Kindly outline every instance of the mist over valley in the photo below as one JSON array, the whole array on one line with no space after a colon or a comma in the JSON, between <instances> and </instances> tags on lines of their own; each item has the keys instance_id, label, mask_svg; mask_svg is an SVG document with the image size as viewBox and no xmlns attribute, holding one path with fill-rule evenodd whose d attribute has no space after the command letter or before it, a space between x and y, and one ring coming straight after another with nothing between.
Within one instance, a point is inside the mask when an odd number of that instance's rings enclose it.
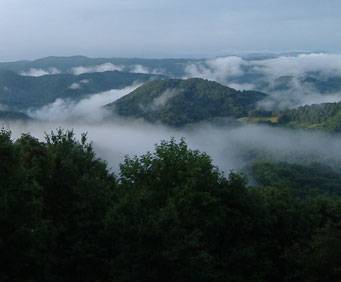
<instances>
[{"instance_id":1,"label":"mist over valley","mask_svg":"<svg viewBox=\"0 0 341 282\"><path fill-rule=\"evenodd\" d=\"M7 282L245 282L341 282L341 72L340 1L334 0L239 0L182 1L176 0L0 0L0 282Z\"/></svg>"}]
</instances>

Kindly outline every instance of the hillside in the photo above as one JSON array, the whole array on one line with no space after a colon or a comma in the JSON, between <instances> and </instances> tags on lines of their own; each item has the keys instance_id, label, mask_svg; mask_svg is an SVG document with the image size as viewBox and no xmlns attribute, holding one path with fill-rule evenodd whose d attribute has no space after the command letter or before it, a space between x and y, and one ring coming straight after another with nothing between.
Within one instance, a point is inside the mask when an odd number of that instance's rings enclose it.
<instances>
[{"instance_id":1,"label":"hillside","mask_svg":"<svg viewBox=\"0 0 341 282\"><path fill-rule=\"evenodd\" d=\"M341 102L337 103L329 103L319 104L307 106L303 106L296 109L288 110L284 112L279 115L278 124L294 128L324 129L325 130L335 132L341 132Z\"/></svg>"},{"instance_id":2,"label":"hillside","mask_svg":"<svg viewBox=\"0 0 341 282\"><path fill-rule=\"evenodd\" d=\"M228 117L240 118L246 115L256 107L256 103L266 97L266 94L253 91L238 91L215 82L196 78L184 80L177 79L165 80L157 80L149 82L140 87L128 95L106 106L109 109L114 113L127 117L142 118L150 122L159 122L173 126L181 126L187 124L215 118Z\"/></svg>"},{"instance_id":3,"label":"hillside","mask_svg":"<svg viewBox=\"0 0 341 282\"><path fill-rule=\"evenodd\" d=\"M89 94L127 87L136 82L142 82L161 77L157 75L130 73L125 73L116 71L97 73L89 73L80 75L62 74L48 75L37 77L22 76L10 71L0 71L0 103L16 109L25 109L31 107L39 107L52 102L58 98L62 98L79 99Z\"/></svg>"}]
</instances>

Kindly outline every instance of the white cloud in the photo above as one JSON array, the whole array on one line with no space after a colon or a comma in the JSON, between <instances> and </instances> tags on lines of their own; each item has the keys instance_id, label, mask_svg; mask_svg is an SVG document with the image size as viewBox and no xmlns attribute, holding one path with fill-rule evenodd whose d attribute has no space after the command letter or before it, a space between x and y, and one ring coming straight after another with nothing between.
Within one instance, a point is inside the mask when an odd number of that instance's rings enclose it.
<instances>
[{"instance_id":1,"label":"white cloud","mask_svg":"<svg viewBox=\"0 0 341 282\"><path fill-rule=\"evenodd\" d=\"M61 73L57 68L51 67L53 68L44 69L38 68L40 69L35 68L31 68L27 71L24 71L20 73L20 75L25 76L37 77L47 75L53 75Z\"/></svg>"},{"instance_id":2,"label":"white cloud","mask_svg":"<svg viewBox=\"0 0 341 282\"><path fill-rule=\"evenodd\" d=\"M133 70L132 68L131 72L136 73L142 73L146 74L150 73L149 69L147 67L140 65L134 65Z\"/></svg>"},{"instance_id":3,"label":"white cloud","mask_svg":"<svg viewBox=\"0 0 341 282\"><path fill-rule=\"evenodd\" d=\"M159 96L153 99L152 105L155 109L156 108L164 107L168 102L179 94L179 90L175 89L168 89Z\"/></svg>"},{"instance_id":4,"label":"white cloud","mask_svg":"<svg viewBox=\"0 0 341 282\"><path fill-rule=\"evenodd\" d=\"M210 80L214 80L220 82L225 82L229 79L233 77L239 76L243 74L242 65L246 63L242 58L235 56L225 57L207 60L202 63L196 63L188 65L185 69L186 75L188 77L195 77L204 78Z\"/></svg>"},{"instance_id":5,"label":"white cloud","mask_svg":"<svg viewBox=\"0 0 341 282\"><path fill-rule=\"evenodd\" d=\"M309 54L300 54L296 56L281 56L276 58L264 60L251 61L250 63L254 68L254 70L265 74L271 77L289 76L290 75L296 76L300 76L305 73L312 72L322 72L329 75L341 75L341 55L336 54L316 53L311 53Z\"/></svg>"},{"instance_id":6,"label":"white cloud","mask_svg":"<svg viewBox=\"0 0 341 282\"><path fill-rule=\"evenodd\" d=\"M228 83L227 86L234 89L242 91L243 90L253 90L255 87L255 85L251 83Z\"/></svg>"},{"instance_id":7,"label":"white cloud","mask_svg":"<svg viewBox=\"0 0 341 282\"><path fill-rule=\"evenodd\" d=\"M116 100L128 94L134 90L139 86L135 85L122 89L116 89L104 92L91 95L79 101L74 101L68 100L58 99L52 103L42 107L42 108L35 110L29 110L28 115L33 118L38 120L45 121L53 122L75 120L81 120L89 122L101 121L107 114L103 106Z\"/></svg>"},{"instance_id":8,"label":"white cloud","mask_svg":"<svg viewBox=\"0 0 341 282\"><path fill-rule=\"evenodd\" d=\"M69 87L69 89L74 90L80 89L81 87L79 83L72 83Z\"/></svg>"},{"instance_id":9,"label":"white cloud","mask_svg":"<svg viewBox=\"0 0 341 282\"><path fill-rule=\"evenodd\" d=\"M69 87L69 89L73 90L77 90L80 89L83 84L88 84L90 81L86 79L82 79L84 80L80 80L79 83L73 82L75 83L72 83Z\"/></svg>"},{"instance_id":10,"label":"white cloud","mask_svg":"<svg viewBox=\"0 0 341 282\"><path fill-rule=\"evenodd\" d=\"M86 73L104 72L109 71L122 71L123 67L118 65L115 65L111 63L104 63L104 64L93 66L87 66L89 67L81 66L75 67L71 69L71 73L78 75Z\"/></svg>"}]
</instances>

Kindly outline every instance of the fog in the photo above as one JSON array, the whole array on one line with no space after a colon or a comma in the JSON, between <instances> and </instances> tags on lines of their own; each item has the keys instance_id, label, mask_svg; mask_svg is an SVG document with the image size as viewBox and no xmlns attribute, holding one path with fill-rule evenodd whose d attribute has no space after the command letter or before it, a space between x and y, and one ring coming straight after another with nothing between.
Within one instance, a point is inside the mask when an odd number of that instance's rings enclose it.
<instances>
[{"instance_id":1,"label":"fog","mask_svg":"<svg viewBox=\"0 0 341 282\"><path fill-rule=\"evenodd\" d=\"M115 65L111 63L104 63L104 64L86 67L85 66L81 66L75 67L70 70L70 72L76 75L78 75L86 73L105 72L108 71L122 71L123 67L118 65Z\"/></svg>"},{"instance_id":2,"label":"fog","mask_svg":"<svg viewBox=\"0 0 341 282\"><path fill-rule=\"evenodd\" d=\"M54 67L50 67L52 68L44 69L38 68L40 69L35 68L31 68L27 71L24 71L20 73L20 75L25 76L39 77L40 76L49 75L58 74L62 72L58 69Z\"/></svg>"},{"instance_id":3,"label":"fog","mask_svg":"<svg viewBox=\"0 0 341 282\"><path fill-rule=\"evenodd\" d=\"M236 56L232 56L212 59L190 64L185 67L185 77L198 77L216 81L233 88L240 90L255 90L262 91L270 95L266 101L262 101L260 105L268 110L291 108L315 103L336 102L341 101L341 95L340 91L324 93L317 89L313 84L306 81L308 75L323 81L329 78L341 76L341 55L336 54L316 53L307 53L309 54L287 55L282 55L274 58L252 59L245 59Z\"/></svg>"},{"instance_id":4,"label":"fog","mask_svg":"<svg viewBox=\"0 0 341 282\"><path fill-rule=\"evenodd\" d=\"M265 159L269 157L277 161L285 161L299 163L304 162L308 156L310 161L316 161L331 165L337 165L341 160L341 137L337 135L331 135L319 132L307 132L282 129L265 126L247 125L237 126L201 124L181 129L175 129L160 125L154 125L139 121L116 119L111 122L101 123L69 122L42 122L10 123L6 125L12 132L14 139L24 133L30 133L34 136L43 139L45 134L60 127L66 129L73 129L79 138L82 133L87 132L89 140L93 142L94 148L98 156L106 161L111 169L117 170L125 155L139 155L153 149L154 145L162 140L169 140L172 136L179 140L184 137L190 147L207 153L212 157L214 164L226 173L232 170L241 170L256 158Z\"/></svg>"},{"instance_id":5,"label":"fog","mask_svg":"<svg viewBox=\"0 0 341 282\"><path fill-rule=\"evenodd\" d=\"M83 99L78 101L67 99L58 99L53 102L38 109L30 110L27 111L28 116L39 121L54 122L58 122L80 120L84 122L101 122L109 113L102 107L128 94L137 88L140 84L133 84L132 86L121 89L115 89L90 95ZM77 85L70 85L75 87Z\"/></svg>"}]
</instances>

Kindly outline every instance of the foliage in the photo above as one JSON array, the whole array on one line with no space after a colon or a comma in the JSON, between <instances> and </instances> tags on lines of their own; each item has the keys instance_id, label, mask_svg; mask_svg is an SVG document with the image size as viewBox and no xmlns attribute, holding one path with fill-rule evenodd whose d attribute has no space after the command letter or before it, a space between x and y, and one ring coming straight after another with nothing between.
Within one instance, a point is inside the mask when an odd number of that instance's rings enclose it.
<instances>
[{"instance_id":1,"label":"foliage","mask_svg":"<svg viewBox=\"0 0 341 282\"><path fill-rule=\"evenodd\" d=\"M337 195L341 196L341 173L328 166L317 163L312 163L307 165L299 164L292 164L284 162L258 161L252 165L252 174L259 185L264 186L289 187L296 190L301 194L310 193L317 191L324 194Z\"/></svg>"},{"instance_id":2,"label":"foliage","mask_svg":"<svg viewBox=\"0 0 341 282\"><path fill-rule=\"evenodd\" d=\"M340 242L341 202L339 197L312 196L298 197L287 187L268 187L248 188L243 177L234 173L225 179L206 154L189 149L184 141L177 142L173 139L155 146L155 150L139 157L125 157L117 177L109 172L105 163L97 159L85 135L77 142L73 133L60 130L47 136L44 143L26 134L14 142L9 131L0 132L0 245L1 281L221 281L324 281L340 281Z\"/></svg>"}]
</instances>

